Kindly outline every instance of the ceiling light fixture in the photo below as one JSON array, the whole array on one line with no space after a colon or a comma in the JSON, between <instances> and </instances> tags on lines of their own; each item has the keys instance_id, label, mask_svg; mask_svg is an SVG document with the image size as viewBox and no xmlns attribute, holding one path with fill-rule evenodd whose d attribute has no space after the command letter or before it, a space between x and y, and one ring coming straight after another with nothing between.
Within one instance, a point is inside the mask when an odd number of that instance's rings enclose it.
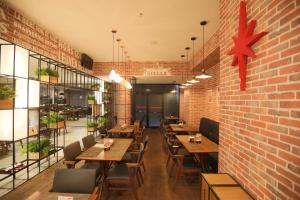
<instances>
[{"instance_id":1,"label":"ceiling light fixture","mask_svg":"<svg viewBox=\"0 0 300 200\"><path fill-rule=\"evenodd\" d=\"M183 78L184 79L183 75L184 77L184 71L183 69L182 74L181 80L182 84L180 86L181 89L184 89L188 87L186 86L185 86L183 82L184 82ZM181 62L184 67L184 59L185 55L181 55Z\"/></svg>"},{"instance_id":2,"label":"ceiling light fixture","mask_svg":"<svg viewBox=\"0 0 300 200\"><path fill-rule=\"evenodd\" d=\"M113 54L112 59L113 57L112 62L113 68L110 73L108 77L109 77L110 80L114 81L116 74L115 70L114 69L115 65L114 60L114 49L115 35L117 32L116 30L113 30L111 31L113 35Z\"/></svg>"},{"instance_id":3,"label":"ceiling light fixture","mask_svg":"<svg viewBox=\"0 0 300 200\"><path fill-rule=\"evenodd\" d=\"M188 81L189 73L188 58L188 54L189 56L188 52L190 49L190 47L187 47L185 48L186 52L186 63L187 71L186 69L187 73L187 79ZM191 86L192 84L187 81L185 84L182 84L186 86Z\"/></svg>"},{"instance_id":4,"label":"ceiling light fixture","mask_svg":"<svg viewBox=\"0 0 300 200\"><path fill-rule=\"evenodd\" d=\"M193 52L192 65L192 69L194 66L194 43L197 38L195 37L191 37L193 48ZM195 78L193 74L193 69L192 71L192 75L193 75L191 80L186 81L189 83L193 83L191 84L196 83L201 82L199 80L195 79Z\"/></svg>"},{"instance_id":5,"label":"ceiling light fixture","mask_svg":"<svg viewBox=\"0 0 300 200\"><path fill-rule=\"evenodd\" d=\"M204 63L204 54L205 56L204 51L205 51L204 36L204 28L207 23L207 21L201 21L200 24L203 28L203 48L202 52L203 56L202 65L201 74L196 76L196 78L201 79L205 79L213 77L205 72Z\"/></svg>"}]
</instances>

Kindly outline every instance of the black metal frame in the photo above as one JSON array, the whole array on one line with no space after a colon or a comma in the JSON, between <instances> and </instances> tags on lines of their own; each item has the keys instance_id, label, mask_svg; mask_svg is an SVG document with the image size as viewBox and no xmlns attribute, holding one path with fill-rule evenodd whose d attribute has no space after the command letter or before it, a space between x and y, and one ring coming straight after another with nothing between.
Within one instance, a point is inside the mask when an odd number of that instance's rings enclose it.
<instances>
[{"instance_id":1,"label":"black metal frame","mask_svg":"<svg viewBox=\"0 0 300 200\"><path fill-rule=\"evenodd\" d=\"M74 88L87 91L93 91L92 86L96 81L96 80L103 84L105 82L96 77L87 74L69 66L63 64L47 57L15 44L8 42L0 45L0 54L1 56L2 46L6 45L10 45L14 48L13 71L13 75L1 74L0 72L0 78L5 78L12 79L13 86L13 90L16 91L16 79L27 79L27 106L23 108L15 108L15 100L13 100L13 108L8 110L12 110L12 135L13 133L11 144L12 142L12 162L13 168L12 172L0 178L0 183L12 176L12 188L0 188L1 189L7 189L12 192L15 188L29 180L48 168L60 160L59 153L63 148L65 144L65 130L63 133L63 145L58 144L58 136L60 133L60 129L54 128L50 133L49 139L53 140L54 150L50 152L47 156L42 158L39 152L39 159L33 161L29 159L28 145L27 148L26 159L21 161L16 160L16 144L15 137L15 132L14 128L15 120L15 109L27 109L27 137L20 140L26 140L26 145L33 138L37 139L39 144L42 136L41 131L41 124L40 120L42 115L42 110L47 110L46 116L47 114L49 117L49 111L54 109L55 112L64 111L65 108L59 106L55 97L55 92L58 93L58 88L62 88L64 92L66 88ZM41 101L41 97L39 97L40 104L39 107L30 108L29 104L30 98L30 90L29 86L30 80L39 81L40 85L40 93L41 95L42 86L46 86L47 94L47 105L43 106ZM16 47L20 47L28 51L28 78L15 76L16 62ZM32 69L36 69L41 70L43 63L49 68L55 68L59 73L60 77L57 84L41 81L40 73L36 76L31 76ZM39 116L37 135L29 135L29 124L30 112L33 110L38 111L38 118ZM21 173L26 169L27 176L25 181L16 186L16 180L25 174ZM18 171L15 171L15 163L17 162L24 163L24 167ZM50 90L52 88L54 93L52 103L50 103L50 97L51 99ZM36 59L37 66L32 67L31 59ZM38 167L38 172L32 176L30 172ZM51 132L53 132L53 138L51 138ZM2 41L6 41L0 38Z\"/></svg>"}]
</instances>

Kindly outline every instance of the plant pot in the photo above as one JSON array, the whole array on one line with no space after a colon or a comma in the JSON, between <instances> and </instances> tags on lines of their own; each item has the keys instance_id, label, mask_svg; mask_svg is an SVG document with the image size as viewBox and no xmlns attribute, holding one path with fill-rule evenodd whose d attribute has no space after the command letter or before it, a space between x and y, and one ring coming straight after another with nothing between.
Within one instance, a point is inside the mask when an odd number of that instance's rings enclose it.
<instances>
[{"instance_id":1,"label":"plant pot","mask_svg":"<svg viewBox=\"0 0 300 200\"><path fill-rule=\"evenodd\" d=\"M58 77L45 75L41 75L41 81L46 82L48 82L56 84L58 83Z\"/></svg>"},{"instance_id":2,"label":"plant pot","mask_svg":"<svg viewBox=\"0 0 300 200\"><path fill-rule=\"evenodd\" d=\"M12 109L13 107L13 99L3 99L5 100L0 100L0 109Z\"/></svg>"},{"instance_id":3,"label":"plant pot","mask_svg":"<svg viewBox=\"0 0 300 200\"><path fill-rule=\"evenodd\" d=\"M55 129L56 128L64 128L64 124L65 126L64 121L62 121L55 123L51 123L49 124L49 128Z\"/></svg>"},{"instance_id":4,"label":"plant pot","mask_svg":"<svg viewBox=\"0 0 300 200\"><path fill-rule=\"evenodd\" d=\"M100 105L96 104L95 103L92 107L92 116L99 116L101 112Z\"/></svg>"},{"instance_id":5,"label":"plant pot","mask_svg":"<svg viewBox=\"0 0 300 200\"><path fill-rule=\"evenodd\" d=\"M28 157L30 160L36 160L44 158L49 155L47 154L49 153L40 152L40 158L39 156L39 152L29 152Z\"/></svg>"},{"instance_id":6,"label":"plant pot","mask_svg":"<svg viewBox=\"0 0 300 200\"><path fill-rule=\"evenodd\" d=\"M96 104L96 100L88 100L88 104L92 104L90 105L95 104Z\"/></svg>"},{"instance_id":7,"label":"plant pot","mask_svg":"<svg viewBox=\"0 0 300 200\"><path fill-rule=\"evenodd\" d=\"M88 127L87 130L89 132L95 132L97 129L93 127Z\"/></svg>"},{"instance_id":8,"label":"plant pot","mask_svg":"<svg viewBox=\"0 0 300 200\"><path fill-rule=\"evenodd\" d=\"M36 127L29 127L29 136L33 136L38 134L38 131Z\"/></svg>"}]
</instances>

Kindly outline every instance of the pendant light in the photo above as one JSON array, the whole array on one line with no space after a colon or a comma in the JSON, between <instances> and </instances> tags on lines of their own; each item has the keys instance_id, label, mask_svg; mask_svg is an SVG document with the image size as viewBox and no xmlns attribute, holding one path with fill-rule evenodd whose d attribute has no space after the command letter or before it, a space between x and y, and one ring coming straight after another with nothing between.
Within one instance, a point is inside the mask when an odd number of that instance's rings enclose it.
<instances>
[{"instance_id":1,"label":"pendant light","mask_svg":"<svg viewBox=\"0 0 300 200\"><path fill-rule=\"evenodd\" d=\"M193 54L192 63L192 67L194 67L194 43L197 38L195 37L191 37L192 42L193 46ZM192 78L193 79L186 81L189 83L193 83L191 84L196 83L201 82L199 80L195 79L194 75Z\"/></svg>"},{"instance_id":2,"label":"pendant light","mask_svg":"<svg viewBox=\"0 0 300 200\"><path fill-rule=\"evenodd\" d=\"M109 75L109 79L113 81L114 81L116 74L115 70L114 69L115 65L114 60L114 49L115 35L117 32L116 30L113 30L111 31L113 35L113 55L112 59L113 57L112 64L113 64L113 68L110 73Z\"/></svg>"},{"instance_id":3,"label":"pendant light","mask_svg":"<svg viewBox=\"0 0 300 200\"><path fill-rule=\"evenodd\" d=\"M185 55L181 55L181 63L183 64L184 63L184 59ZM188 87L183 84L185 83L181 84L180 88L183 89L184 89ZM183 81L184 77L183 79L184 74L184 70L182 73L181 82L183 82Z\"/></svg>"},{"instance_id":4,"label":"pendant light","mask_svg":"<svg viewBox=\"0 0 300 200\"><path fill-rule=\"evenodd\" d=\"M190 49L190 47L187 47L185 48L186 52L186 65L188 68L188 52ZM187 82L182 85L186 86L191 86L192 84L188 82ZM189 73L189 69L187 69L187 81L188 79Z\"/></svg>"},{"instance_id":5,"label":"pendant light","mask_svg":"<svg viewBox=\"0 0 300 200\"><path fill-rule=\"evenodd\" d=\"M203 51L202 49L203 56L202 65L201 74L196 76L196 78L201 79L207 79L212 77L212 76L206 73L205 70L204 65L205 67L204 62L204 54L205 56L204 52L205 48L204 41L204 28L207 23L207 21L201 21L200 24L203 28Z\"/></svg>"},{"instance_id":6,"label":"pendant light","mask_svg":"<svg viewBox=\"0 0 300 200\"><path fill-rule=\"evenodd\" d=\"M116 39L116 40L118 44L118 69L120 69L120 54L119 56L120 50L120 43L121 39L117 38L119 39ZM118 74L116 74L115 77L115 82L120 83L121 82L123 78Z\"/></svg>"}]
</instances>

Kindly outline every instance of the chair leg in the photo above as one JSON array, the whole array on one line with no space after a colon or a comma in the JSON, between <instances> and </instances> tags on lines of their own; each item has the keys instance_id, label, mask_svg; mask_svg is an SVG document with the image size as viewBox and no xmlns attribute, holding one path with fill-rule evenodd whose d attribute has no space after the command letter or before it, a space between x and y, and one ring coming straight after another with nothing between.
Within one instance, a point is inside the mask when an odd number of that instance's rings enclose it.
<instances>
[{"instance_id":1,"label":"chair leg","mask_svg":"<svg viewBox=\"0 0 300 200\"><path fill-rule=\"evenodd\" d=\"M171 165L169 177L172 177L173 167L174 169L175 163L173 161Z\"/></svg>"},{"instance_id":2,"label":"chair leg","mask_svg":"<svg viewBox=\"0 0 300 200\"><path fill-rule=\"evenodd\" d=\"M138 173L141 179L142 184L144 184L143 176L140 169L138 169Z\"/></svg>"},{"instance_id":3,"label":"chair leg","mask_svg":"<svg viewBox=\"0 0 300 200\"><path fill-rule=\"evenodd\" d=\"M142 161L142 166L145 173L146 171L146 170L145 166L144 161Z\"/></svg>"},{"instance_id":4,"label":"chair leg","mask_svg":"<svg viewBox=\"0 0 300 200\"><path fill-rule=\"evenodd\" d=\"M135 200L139 200L138 197L134 183L130 180L130 184L131 190L135 198Z\"/></svg>"},{"instance_id":5,"label":"chair leg","mask_svg":"<svg viewBox=\"0 0 300 200\"><path fill-rule=\"evenodd\" d=\"M166 168L167 168L170 160L170 156L169 154L167 160L166 164Z\"/></svg>"},{"instance_id":6,"label":"chair leg","mask_svg":"<svg viewBox=\"0 0 300 200\"><path fill-rule=\"evenodd\" d=\"M176 185L182 174L182 167L179 167L177 173L174 183L173 188L174 189Z\"/></svg>"}]
</instances>

